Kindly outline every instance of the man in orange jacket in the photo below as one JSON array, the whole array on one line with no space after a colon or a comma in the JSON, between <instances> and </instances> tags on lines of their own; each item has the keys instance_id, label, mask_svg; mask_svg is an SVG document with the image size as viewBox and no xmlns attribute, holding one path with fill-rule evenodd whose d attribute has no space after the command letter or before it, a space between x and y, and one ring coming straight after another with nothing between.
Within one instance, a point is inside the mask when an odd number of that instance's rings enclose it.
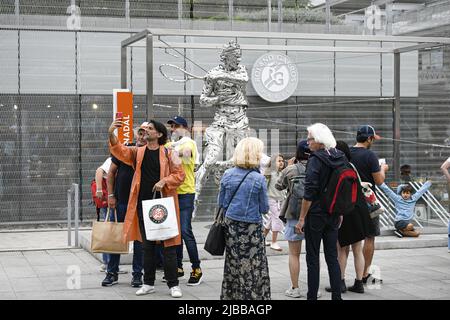
<instances>
[{"instance_id":1,"label":"man in orange jacket","mask_svg":"<svg viewBox=\"0 0 450 320\"><path fill-rule=\"evenodd\" d=\"M155 191L157 197L174 197L179 233L176 237L163 241L164 249L164 263L165 277L172 297L177 298L182 296L177 276L176 246L181 244L181 238L177 187L183 183L185 175L178 156L163 146L167 141L168 134L165 125L153 120L149 121L145 136L147 142L147 146L127 148L119 142L114 133L115 129L123 126L122 119L118 118L112 123L108 131L111 154L121 161L135 168L124 225L124 241L138 240L143 242L144 256L144 284L135 294L143 295L155 292L154 285L156 269L156 254L155 250L156 242L146 240L142 209L142 201L152 199Z\"/></svg>"}]
</instances>

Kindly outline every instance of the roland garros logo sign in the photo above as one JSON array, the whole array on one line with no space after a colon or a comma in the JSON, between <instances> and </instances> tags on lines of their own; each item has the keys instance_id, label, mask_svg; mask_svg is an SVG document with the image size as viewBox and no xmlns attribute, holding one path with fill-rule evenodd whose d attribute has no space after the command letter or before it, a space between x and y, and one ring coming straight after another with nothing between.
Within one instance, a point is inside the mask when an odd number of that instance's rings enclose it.
<instances>
[{"instance_id":1,"label":"roland garros logo sign","mask_svg":"<svg viewBox=\"0 0 450 320\"><path fill-rule=\"evenodd\" d=\"M298 71L296 66L286 55L278 53L267 53L258 58L254 64L252 70L252 75L251 80L254 88L258 95L265 100L271 102L280 102L285 100L291 96L295 91L298 85Z\"/></svg>"},{"instance_id":2,"label":"roland garros logo sign","mask_svg":"<svg viewBox=\"0 0 450 320\"><path fill-rule=\"evenodd\" d=\"M167 219L168 215L168 211L165 206L161 205L155 205L151 207L148 214L149 214L149 218L152 222L156 224L160 224L164 222Z\"/></svg>"}]
</instances>

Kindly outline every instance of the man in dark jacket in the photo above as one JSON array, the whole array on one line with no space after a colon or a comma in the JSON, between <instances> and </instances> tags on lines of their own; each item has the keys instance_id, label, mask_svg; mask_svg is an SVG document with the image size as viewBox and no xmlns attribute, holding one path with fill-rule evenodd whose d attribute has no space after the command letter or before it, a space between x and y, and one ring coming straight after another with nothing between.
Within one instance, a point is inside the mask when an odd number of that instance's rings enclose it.
<instances>
[{"instance_id":1,"label":"man in dark jacket","mask_svg":"<svg viewBox=\"0 0 450 320\"><path fill-rule=\"evenodd\" d=\"M328 127L320 123L316 123L308 128L308 143L312 154L309 159L306 170L305 187L305 191L299 221L296 227L297 233L305 233L306 245L306 256L308 272L308 287L307 300L316 300L319 286L320 272L319 258L320 250L320 245L322 238L324 245L324 251L329 273L333 300L341 300L341 295L340 284L341 280L339 263L337 257L337 248L338 230L342 220L342 216L336 215L329 215L321 206L320 201L320 197L326 187L333 169L343 165L347 162L344 153L339 150L335 149L336 143L334 136Z\"/></svg>"}]
</instances>

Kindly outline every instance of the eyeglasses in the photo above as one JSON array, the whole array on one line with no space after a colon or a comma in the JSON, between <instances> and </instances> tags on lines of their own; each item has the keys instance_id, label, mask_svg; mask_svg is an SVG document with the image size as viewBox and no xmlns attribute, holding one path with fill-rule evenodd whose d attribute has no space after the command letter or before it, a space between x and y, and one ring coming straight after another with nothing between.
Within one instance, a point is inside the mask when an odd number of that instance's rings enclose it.
<instances>
[{"instance_id":1,"label":"eyeglasses","mask_svg":"<svg viewBox=\"0 0 450 320\"><path fill-rule=\"evenodd\" d=\"M308 139L307 137L307 142L313 141L315 139L313 137L309 137Z\"/></svg>"}]
</instances>

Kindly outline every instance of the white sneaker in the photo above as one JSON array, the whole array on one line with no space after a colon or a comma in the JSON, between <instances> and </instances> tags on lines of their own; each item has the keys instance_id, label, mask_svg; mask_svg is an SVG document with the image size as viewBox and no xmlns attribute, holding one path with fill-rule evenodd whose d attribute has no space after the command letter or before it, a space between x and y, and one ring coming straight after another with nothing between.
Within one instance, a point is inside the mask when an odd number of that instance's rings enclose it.
<instances>
[{"instance_id":1,"label":"white sneaker","mask_svg":"<svg viewBox=\"0 0 450 320\"><path fill-rule=\"evenodd\" d=\"M156 292L154 286L146 285L144 283L140 289L136 291L136 295L139 296L148 294Z\"/></svg>"},{"instance_id":2,"label":"white sneaker","mask_svg":"<svg viewBox=\"0 0 450 320\"><path fill-rule=\"evenodd\" d=\"M322 295L320 291L318 291L317 296L317 298L321 298Z\"/></svg>"},{"instance_id":3,"label":"white sneaker","mask_svg":"<svg viewBox=\"0 0 450 320\"><path fill-rule=\"evenodd\" d=\"M279 243L275 242L270 245L270 249L277 251L282 251L282 248L277 244Z\"/></svg>"},{"instance_id":4,"label":"white sneaker","mask_svg":"<svg viewBox=\"0 0 450 320\"><path fill-rule=\"evenodd\" d=\"M293 288L291 287L285 291L285 295L292 298L300 298L301 296L300 289L298 288Z\"/></svg>"},{"instance_id":5,"label":"white sneaker","mask_svg":"<svg viewBox=\"0 0 450 320\"><path fill-rule=\"evenodd\" d=\"M270 246L271 244L269 241L265 241L265 246Z\"/></svg>"},{"instance_id":6,"label":"white sneaker","mask_svg":"<svg viewBox=\"0 0 450 320\"><path fill-rule=\"evenodd\" d=\"M173 298L178 298L182 297L182 292L180 287L179 286L175 286L171 288L170 289L170 293Z\"/></svg>"},{"instance_id":7,"label":"white sneaker","mask_svg":"<svg viewBox=\"0 0 450 320\"><path fill-rule=\"evenodd\" d=\"M106 264L101 264L99 268L99 271L102 272L106 272L106 268L107 268Z\"/></svg>"}]
</instances>

